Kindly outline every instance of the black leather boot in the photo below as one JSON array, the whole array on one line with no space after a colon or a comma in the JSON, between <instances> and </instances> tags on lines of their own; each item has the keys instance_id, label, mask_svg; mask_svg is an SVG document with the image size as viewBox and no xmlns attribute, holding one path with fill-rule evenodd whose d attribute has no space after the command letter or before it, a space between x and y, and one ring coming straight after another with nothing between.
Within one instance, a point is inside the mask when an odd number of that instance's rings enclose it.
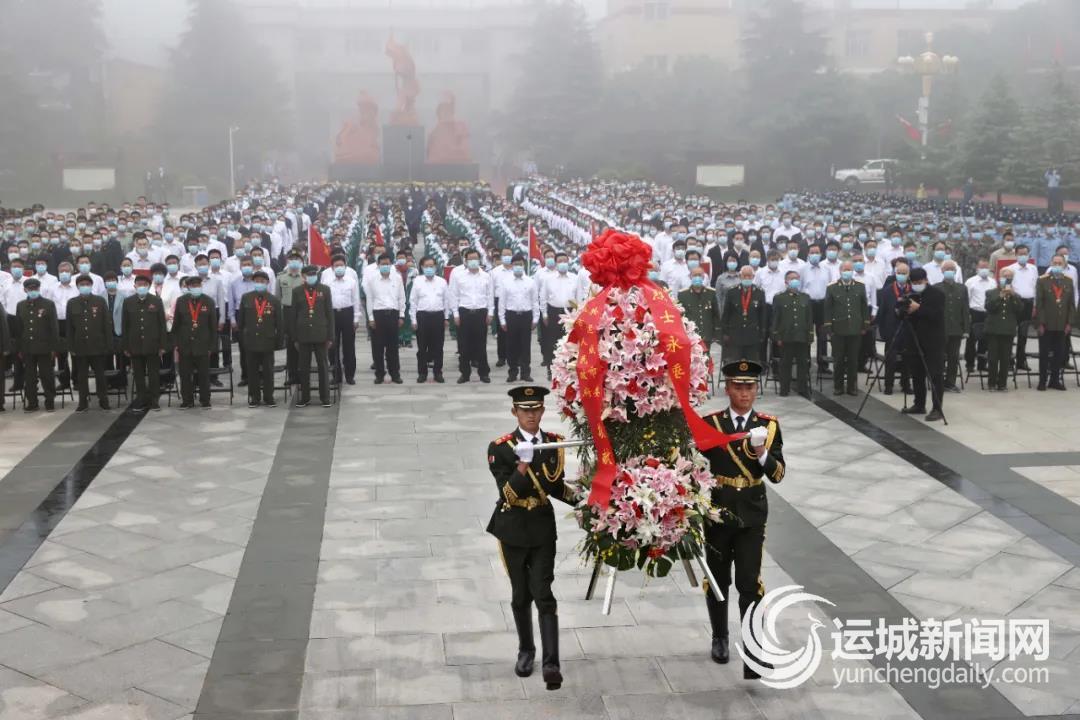
<instances>
[{"instance_id":1,"label":"black leather boot","mask_svg":"<svg viewBox=\"0 0 1080 720\"><path fill-rule=\"evenodd\" d=\"M531 605L521 610L514 609L513 614L518 636L518 655L515 670L516 675L520 677L530 677L534 669L535 649Z\"/></svg>"},{"instance_id":2,"label":"black leather boot","mask_svg":"<svg viewBox=\"0 0 1080 720\"><path fill-rule=\"evenodd\" d=\"M712 640L711 657L713 661L719 664L727 664L729 659L727 615L727 601L717 601L706 585L706 601L710 623L712 628Z\"/></svg>"},{"instance_id":3,"label":"black leather boot","mask_svg":"<svg viewBox=\"0 0 1080 720\"><path fill-rule=\"evenodd\" d=\"M539 621L542 649L542 672L547 690L558 690L561 686L563 680L560 669L559 650L558 617L554 614L543 614L539 616Z\"/></svg>"}]
</instances>

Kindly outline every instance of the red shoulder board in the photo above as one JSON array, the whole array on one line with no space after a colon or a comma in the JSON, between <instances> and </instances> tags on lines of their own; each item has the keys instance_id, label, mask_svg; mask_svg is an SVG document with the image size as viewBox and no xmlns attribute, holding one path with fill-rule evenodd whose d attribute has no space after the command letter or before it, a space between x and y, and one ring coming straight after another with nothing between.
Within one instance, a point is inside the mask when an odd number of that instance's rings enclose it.
<instances>
[{"instance_id":1,"label":"red shoulder board","mask_svg":"<svg viewBox=\"0 0 1080 720\"><path fill-rule=\"evenodd\" d=\"M557 433L545 432L548 441L561 441L565 439L564 436Z\"/></svg>"},{"instance_id":2,"label":"red shoulder board","mask_svg":"<svg viewBox=\"0 0 1080 720\"><path fill-rule=\"evenodd\" d=\"M497 439L495 442L496 445L501 444L509 440L513 437L513 433L509 433Z\"/></svg>"},{"instance_id":3,"label":"red shoulder board","mask_svg":"<svg viewBox=\"0 0 1080 720\"><path fill-rule=\"evenodd\" d=\"M776 416L769 415L764 413L758 412L756 416L762 419L771 421L776 420Z\"/></svg>"}]
</instances>

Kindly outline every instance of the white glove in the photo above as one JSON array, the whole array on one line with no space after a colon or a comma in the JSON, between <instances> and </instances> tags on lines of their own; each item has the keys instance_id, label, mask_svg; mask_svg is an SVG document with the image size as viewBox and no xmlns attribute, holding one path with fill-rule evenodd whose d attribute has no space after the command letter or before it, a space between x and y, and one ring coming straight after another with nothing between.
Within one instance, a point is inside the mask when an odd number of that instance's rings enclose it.
<instances>
[{"instance_id":1,"label":"white glove","mask_svg":"<svg viewBox=\"0 0 1080 720\"><path fill-rule=\"evenodd\" d=\"M526 464L531 463L534 455L534 449L532 445L528 443L519 443L514 449L519 461Z\"/></svg>"},{"instance_id":2,"label":"white glove","mask_svg":"<svg viewBox=\"0 0 1080 720\"><path fill-rule=\"evenodd\" d=\"M749 430L749 434L751 445L754 447L760 447L765 444L768 432L766 427L756 427Z\"/></svg>"}]
</instances>

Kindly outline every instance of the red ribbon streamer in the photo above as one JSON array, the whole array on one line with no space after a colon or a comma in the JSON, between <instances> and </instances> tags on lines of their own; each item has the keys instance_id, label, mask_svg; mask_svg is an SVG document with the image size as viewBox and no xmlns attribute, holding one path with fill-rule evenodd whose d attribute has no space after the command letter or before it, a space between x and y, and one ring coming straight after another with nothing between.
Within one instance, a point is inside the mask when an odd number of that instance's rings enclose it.
<instances>
[{"instance_id":1,"label":"red ribbon streamer","mask_svg":"<svg viewBox=\"0 0 1080 720\"><path fill-rule=\"evenodd\" d=\"M612 288L606 287L586 303L576 321L568 341L579 344L577 372L582 404L591 432L596 453L596 468L588 501L592 505L607 506L610 502L613 482L616 475L616 463L612 446L603 424L603 388L608 366L598 352L599 323ZM660 350L666 362L668 373L695 444L703 452L743 438L747 433L729 435L719 432L696 413L690 401L689 372L691 356L691 344L683 325L681 312L677 309L666 292L649 281L642 281L639 286L644 302L658 330Z\"/></svg>"}]
</instances>

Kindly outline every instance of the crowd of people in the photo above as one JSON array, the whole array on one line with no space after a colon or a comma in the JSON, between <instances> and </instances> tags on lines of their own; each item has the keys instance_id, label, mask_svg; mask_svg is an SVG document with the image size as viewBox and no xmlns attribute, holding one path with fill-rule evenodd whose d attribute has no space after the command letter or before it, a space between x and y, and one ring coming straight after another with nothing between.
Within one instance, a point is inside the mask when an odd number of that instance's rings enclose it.
<instances>
[{"instance_id":1,"label":"crowd of people","mask_svg":"<svg viewBox=\"0 0 1080 720\"><path fill-rule=\"evenodd\" d=\"M254 185L224 203L174 217L168 205L139 200L116 208L94 204L68 213L46 212L42 207L4 211L0 280L0 349L12 391L0 387L0 402L22 392L25 410L36 409L39 392L51 410L57 390L77 387L79 411L88 409L90 376L104 408L109 386L134 380L133 407L157 408L161 377L179 379L181 407L210 406L210 387L232 370L233 342L238 344L241 387L247 387L249 405L275 405L275 375L297 390L297 404L309 403L314 358L321 402L329 404L329 385L357 382L356 331L366 325L375 383L403 383L399 351L416 346L417 382L444 382L445 337L454 340L459 383L491 381L487 335L496 336L494 366L507 368L506 382L531 382L534 334L544 368L565 331L560 318L596 291L579 259L590 238L610 226L637 235L654 249L650 280L671 292L719 360L757 359L777 378L780 395L810 394L811 362L819 377L831 377L835 394L858 394L857 373L874 370L886 395L900 388L915 395L909 411L938 418L943 397L978 372L990 391L1007 391L1010 372L1038 373L1038 388L1064 390L1077 307L1080 218L1043 211L847 192L791 193L773 203L723 203L647 182L559 181L536 177L512 185L503 197L483 185ZM274 351L285 349L284 368L274 366ZM1038 352L1029 352L1029 335L1037 339Z\"/></svg>"}]
</instances>

